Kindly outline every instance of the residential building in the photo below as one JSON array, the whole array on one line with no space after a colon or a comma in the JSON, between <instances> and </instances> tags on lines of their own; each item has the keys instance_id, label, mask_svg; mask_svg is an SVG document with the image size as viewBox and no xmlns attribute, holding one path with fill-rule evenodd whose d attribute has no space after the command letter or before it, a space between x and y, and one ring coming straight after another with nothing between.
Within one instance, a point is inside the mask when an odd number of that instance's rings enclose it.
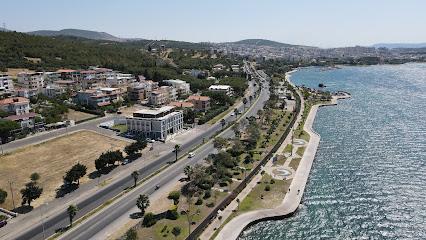
<instances>
[{"instance_id":1,"label":"residential building","mask_svg":"<svg viewBox=\"0 0 426 240\"><path fill-rule=\"evenodd\" d=\"M0 95L9 94L10 94L14 91L14 87L12 78L9 75L5 74L1 74L0 72Z\"/></svg>"},{"instance_id":2,"label":"residential building","mask_svg":"<svg viewBox=\"0 0 426 240\"><path fill-rule=\"evenodd\" d=\"M174 101L169 103L169 106L173 106L179 108L188 108L192 109L194 108L194 104L192 102L180 101Z\"/></svg>"},{"instance_id":3,"label":"residential building","mask_svg":"<svg viewBox=\"0 0 426 240\"><path fill-rule=\"evenodd\" d=\"M148 100L148 104L155 106L158 106L166 104L176 100L177 98L177 94L176 89L170 86L162 86L157 89L153 91L149 94Z\"/></svg>"},{"instance_id":4,"label":"residential building","mask_svg":"<svg viewBox=\"0 0 426 240\"><path fill-rule=\"evenodd\" d=\"M210 109L210 97L206 96L205 96L192 95L188 97L187 101L192 103L194 106L195 110L200 111L206 111Z\"/></svg>"},{"instance_id":5,"label":"residential building","mask_svg":"<svg viewBox=\"0 0 426 240\"><path fill-rule=\"evenodd\" d=\"M182 80L176 79L177 80L170 79L172 80L164 80L162 81L170 86L174 87L179 95L186 95L190 94L190 84Z\"/></svg>"},{"instance_id":6,"label":"residential building","mask_svg":"<svg viewBox=\"0 0 426 240\"><path fill-rule=\"evenodd\" d=\"M65 93L66 90L58 85L52 84L50 84L46 86L46 87L42 89L42 94L50 98L53 98L64 93Z\"/></svg>"},{"instance_id":7,"label":"residential building","mask_svg":"<svg viewBox=\"0 0 426 240\"><path fill-rule=\"evenodd\" d=\"M32 127L34 124L35 113L34 112L30 112L30 103L29 99L21 97L10 97L12 98L8 98L0 100L0 109L10 114L12 114L4 118L6 119L18 122L23 128L28 127Z\"/></svg>"},{"instance_id":8,"label":"residential building","mask_svg":"<svg viewBox=\"0 0 426 240\"><path fill-rule=\"evenodd\" d=\"M18 84L23 88L27 89L31 91L35 91L40 92L44 85L44 74L41 72L32 73L26 72L22 72L17 74Z\"/></svg>"},{"instance_id":9,"label":"residential building","mask_svg":"<svg viewBox=\"0 0 426 240\"><path fill-rule=\"evenodd\" d=\"M19 97L21 97L29 99L38 95L39 91L38 89L32 89L22 88L18 88L16 89L15 90L15 94Z\"/></svg>"},{"instance_id":10,"label":"residential building","mask_svg":"<svg viewBox=\"0 0 426 240\"><path fill-rule=\"evenodd\" d=\"M135 83L127 87L127 95L129 100L132 101L141 101L146 99L147 98L147 94L146 89L144 84L139 83Z\"/></svg>"},{"instance_id":11,"label":"residential building","mask_svg":"<svg viewBox=\"0 0 426 240\"><path fill-rule=\"evenodd\" d=\"M229 96L231 96L233 94L233 90L231 86L227 85L212 85L209 87L209 91L215 92L219 92L224 93Z\"/></svg>"},{"instance_id":12,"label":"residential building","mask_svg":"<svg viewBox=\"0 0 426 240\"><path fill-rule=\"evenodd\" d=\"M215 72L222 71L226 70L226 67L222 64L217 64L213 66L212 70Z\"/></svg>"},{"instance_id":13,"label":"residential building","mask_svg":"<svg viewBox=\"0 0 426 240\"><path fill-rule=\"evenodd\" d=\"M81 79L81 74L78 70L68 69L59 69L57 72L62 80L71 80L78 83Z\"/></svg>"},{"instance_id":14,"label":"residential building","mask_svg":"<svg viewBox=\"0 0 426 240\"><path fill-rule=\"evenodd\" d=\"M163 141L165 141L169 135L177 133L183 129L183 113L180 111L174 111L175 107L171 106L162 106L164 107L153 109L146 109L137 111L133 113L133 116L126 118L127 125L129 132L140 133L145 137Z\"/></svg>"},{"instance_id":15,"label":"residential building","mask_svg":"<svg viewBox=\"0 0 426 240\"><path fill-rule=\"evenodd\" d=\"M79 104L92 106L93 107L100 107L109 105L113 102L115 102L121 100L121 93L120 89L116 88L101 88L99 89L93 89L78 91L76 97L75 95L74 101Z\"/></svg>"}]
</instances>

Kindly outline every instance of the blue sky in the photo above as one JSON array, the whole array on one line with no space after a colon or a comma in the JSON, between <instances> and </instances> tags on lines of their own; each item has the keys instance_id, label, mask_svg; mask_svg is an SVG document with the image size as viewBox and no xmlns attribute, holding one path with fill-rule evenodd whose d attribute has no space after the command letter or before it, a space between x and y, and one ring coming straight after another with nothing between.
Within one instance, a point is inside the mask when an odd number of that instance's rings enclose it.
<instances>
[{"instance_id":1,"label":"blue sky","mask_svg":"<svg viewBox=\"0 0 426 240\"><path fill-rule=\"evenodd\" d=\"M240 40L247 38L263 38L287 43L329 47L361 45L369 45L380 42L426 42L426 0L420 0L229 0L107 0L2 0L0 19L0 23L6 23L7 28L18 31L28 31L44 29L55 30L66 28L77 28L107 32L120 37L138 37L152 39L168 39L198 42L203 41L219 42Z\"/></svg>"}]
</instances>

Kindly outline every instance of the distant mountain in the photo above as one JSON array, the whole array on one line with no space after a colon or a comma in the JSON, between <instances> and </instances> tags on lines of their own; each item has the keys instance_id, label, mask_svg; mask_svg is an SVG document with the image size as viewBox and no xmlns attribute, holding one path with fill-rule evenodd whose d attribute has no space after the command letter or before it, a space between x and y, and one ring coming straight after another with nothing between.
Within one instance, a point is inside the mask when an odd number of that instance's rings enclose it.
<instances>
[{"instance_id":1,"label":"distant mountain","mask_svg":"<svg viewBox=\"0 0 426 240\"><path fill-rule=\"evenodd\" d=\"M426 48L426 43L381 43L373 45L373 47L377 48L384 47L389 49L402 48Z\"/></svg>"},{"instance_id":2,"label":"distant mountain","mask_svg":"<svg viewBox=\"0 0 426 240\"><path fill-rule=\"evenodd\" d=\"M237 41L235 42L231 42L234 44L239 44L252 45L261 46L278 47L276 48L283 47L295 47L299 45L293 45L279 42L263 39L246 39L244 40Z\"/></svg>"},{"instance_id":3,"label":"distant mountain","mask_svg":"<svg viewBox=\"0 0 426 240\"><path fill-rule=\"evenodd\" d=\"M36 35L41 36L69 36L85 38L95 40L104 40L122 42L127 40L112 35L105 32L100 32L87 30L75 29L64 29L62 30L57 31L51 30L40 30L38 31L28 32L28 34Z\"/></svg>"}]
</instances>

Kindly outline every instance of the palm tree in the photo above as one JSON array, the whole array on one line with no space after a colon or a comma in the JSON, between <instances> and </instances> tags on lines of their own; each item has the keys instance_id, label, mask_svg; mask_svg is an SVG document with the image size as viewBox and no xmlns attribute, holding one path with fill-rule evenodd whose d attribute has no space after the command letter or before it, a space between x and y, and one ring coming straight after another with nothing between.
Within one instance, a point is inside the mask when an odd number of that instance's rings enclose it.
<instances>
[{"instance_id":1,"label":"palm tree","mask_svg":"<svg viewBox=\"0 0 426 240\"><path fill-rule=\"evenodd\" d=\"M220 123L221 123L222 129L223 131L223 129L226 124L226 123L225 119L221 119Z\"/></svg>"},{"instance_id":2,"label":"palm tree","mask_svg":"<svg viewBox=\"0 0 426 240\"><path fill-rule=\"evenodd\" d=\"M138 171L133 171L131 174L132 177L134 181L134 186L135 188L140 174L139 173Z\"/></svg>"},{"instance_id":3,"label":"palm tree","mask_svg":"<svg viewBox=\"0 0 426 240\"><path fill-rule=\"evenodd\" d=\"M175 161L179 160L178 159L178 153L180 150L180 145L176 144L174 147L175 157Z\"/></svg>"},{"instance_id":4,"label":"palm tree","mask_svg":"<svg viewBox=\"0 0 426 240\"><path fill-rule=\"evenodd\" d=\"M234 113L236 117L236 119L239 113L239 111L236 107L234 110Z\"/></svg>"},{"instance_id":5,"label":"palm tree","mask_svg":"<svg viewBox=\"0 0 426 240\"><path fill-rule=\"evenodd\" d=\"M150 203L148 196L144 195L139 195L139 196L137 200L136 205L140 210L141 215L143 216L145 214L145 210L149 207Z\"/></svg>"},{"instance_id":6,"label":"palm tree","mask_svg":"<svg viewBox=\"0 0 426 240\"><path fill-rule=\"evenodd\" d=\"M76 215L78 211L79 210L77 206L73 205L70 205L67 209L67 211L69 218L70 223L70 227L72 227L73 220Z\"/></svg>"},{"instance_id":7,"label":"palm tree","mask_svg":"<svg viewBox=\"0 0 426 240\"><path fill-rule=\"evenodd\" d=\"M191 180L190 177L193 171L193 168L191 166L187 165L188 166L185 166L184 170L184 174L187 176L188 180Z\"/></svg>"}]
</instances>

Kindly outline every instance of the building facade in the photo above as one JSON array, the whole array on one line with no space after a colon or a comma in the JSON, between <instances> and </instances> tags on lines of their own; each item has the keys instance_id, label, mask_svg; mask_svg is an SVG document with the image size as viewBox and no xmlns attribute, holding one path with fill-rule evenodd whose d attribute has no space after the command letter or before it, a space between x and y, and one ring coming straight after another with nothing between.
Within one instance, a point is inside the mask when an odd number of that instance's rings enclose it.
<instances>
[{"instance_id":1,"label":"building facade","mask_svg":"<svg viewBox=\"0 0 426 240\"><path fill-rule=\"evenodd\" d=\"M10 114L9 116L5 117L5 119L6 119L17 122L21 125L22 128L29 128L33 126L34 122L35 114L34 112L30 112L31 108L30 107L30 100L22 97L10 97L12 98L8 98L0 100L0 109Z\"/></svg>"},{"instance_id":2,"label":"building facade","mask_svg":"<svg viewBox=\"0 0 426 240\"><path fill-rule=\"evenodd\" d=\"M5 74L0 74L0 95L7 94L11 94L14 90L13 80L12 79L9 75Z\"/></svg>"},{"instance_id":3,"label":"building facade","mask_svg":"<svg viewBox=\"0 0 426 240\"><path fill-rule=\"evenodd\" d=\"M133 113L133 116L126 118L127 126L129 131L135 133L139 133L148 138L164 141L172 134L177 133L183 129L183 113L180 111L175 111L173 106L165 106L160 108L154 109L150 109L140 110Z\"/></svg>"}]
</instances>

